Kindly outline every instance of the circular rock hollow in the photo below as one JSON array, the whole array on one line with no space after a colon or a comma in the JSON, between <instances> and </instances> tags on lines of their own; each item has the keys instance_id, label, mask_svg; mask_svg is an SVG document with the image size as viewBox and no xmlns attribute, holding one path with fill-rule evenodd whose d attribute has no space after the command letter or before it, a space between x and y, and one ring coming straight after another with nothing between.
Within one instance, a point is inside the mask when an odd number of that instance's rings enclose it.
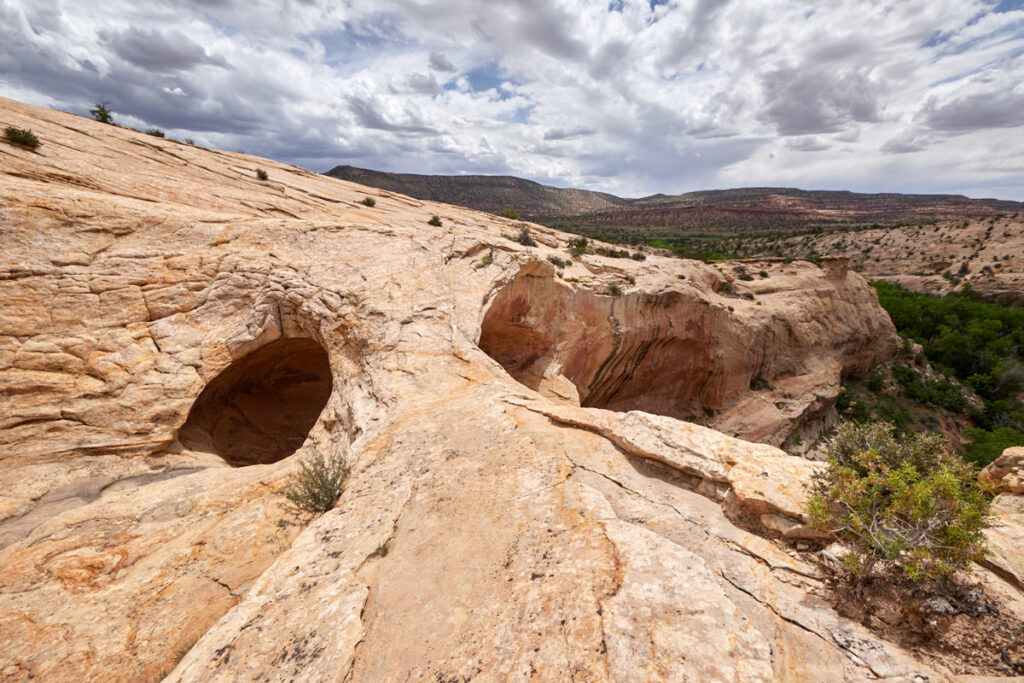
<instances>
[{"instance_id":1,"label":"circular rock hollow","mask_svg":"<svg viewBox=\"0 0 1024 683\"><path fill-rule=\"evenodd\" d=\"M303 443L331 395L332 379L328 355L318 343L306 338L287 338L272 342L235 361L208 384L194 403L186 422L179 432L179 439L186 448L217 454L233 467L277 462L295 452Z\"/></svg>"}]
</instances>

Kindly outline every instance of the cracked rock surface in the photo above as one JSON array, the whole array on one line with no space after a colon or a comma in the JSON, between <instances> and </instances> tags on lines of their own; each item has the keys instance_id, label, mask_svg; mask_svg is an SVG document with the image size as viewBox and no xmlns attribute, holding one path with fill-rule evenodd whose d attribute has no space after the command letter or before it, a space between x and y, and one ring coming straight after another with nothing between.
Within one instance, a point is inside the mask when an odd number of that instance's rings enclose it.
<instances>
[{"instance_id":1,"label":"cracked rock surface","mask_svg":"<svg viewBox=\"0 0 1024 683\"><path fill-rule=\"evenodd\" d=\"M0 99L0 119L38 134L38 153L0 144L0 678L7 680L309 681L453 680L943 681L953 673L919 661L830 608L816 568L790 545L816 534L803 524L804 484L819 465L775 446L827 421L843 372L861 372L894 353L897 337L870 288L841 264L764 264L769 277L754 282L735 280L730 269L652 255L642 262L586 255L556 269L572 236L532 225L535 249L513 242L515 221L370 189L262 159L192 146ZM295 453L248 457L231 448L233 429L276 430L275 386L293 391L326 376L312 360L283 365L258 386L239 385L238 369L283 338L327 353L331 394ZM298 527L282 512L279 491L307 453L343 456L353 467L337 508ZM182 432L202 392L228 398L201 402L195 419L209 439ZM248 416L222 428L217 406ZM216 378L230 376L232 388L217 394ZM678 419L704 414L708 427Z\"/></svg>"}]
</instances>

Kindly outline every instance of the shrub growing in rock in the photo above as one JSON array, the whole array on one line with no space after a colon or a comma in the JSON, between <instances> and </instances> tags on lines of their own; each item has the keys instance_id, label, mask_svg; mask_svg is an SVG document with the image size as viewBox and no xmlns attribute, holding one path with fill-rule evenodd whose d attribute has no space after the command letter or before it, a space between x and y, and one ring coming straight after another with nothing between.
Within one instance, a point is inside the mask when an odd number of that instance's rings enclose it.
<instances>
[{"instance_id":1,"label":"shrub growing in rock","mask_svg":"<svg viewBox=\"0 0 1024 683\"><path fill-rule=\"evenodd\" d=\"M429 225L436 227L440 227L442 224L441 218L435 214L428 222Z\"/></svg>"},{"instance_id":2,"label":"shrub growing in rock","mask_svg":"<svg viewBox=\"0 0 1024 683\"><path fill-rule=\"evenodd\" d=\"M259 167L256 171L256 175L259 180L264 181L268 180L269 176L267 171Z\"/></svg>"},{"instance_id":3,"label":"shrub growing in rock","mask_svg":"<svg viewBox=\"0 0 1024 683\"><path fill-rule=\"evenodd\" d=\"M374 198L367 196L360 202L364 205L368 207L374 207L376 203Z\"/></svg>"},{"instance_id":4,"label":"shrub growing in rock","mask_svg":"<svg viewBox=\"0 0 1024 683\"><path fill-rule=\"evenodd\" d=\"M334 455L326 457L318 452L305 457L300 463L300 470L292 475L289 482L282 492L287 501L285 507L289 513L298 517L307 518L321 514L333 508L341 494L350 471L342 456Z\"/></svg>"},{"instance_id":5,"label":"shrub growing in rock","mask_svg":"<svg viewBox=\"0 0 1024 683\"><path fill-rule=\"evenodd\" d=\"M6 142L34 150L38 148L41 144L39 139L32 131L18 128L11 126L4 128L4 138Z\"/></svg>"},{"instance_id":6,"label":"shrub growing in rock","mask_svg":"<svg viewBox=\"0 0 1024 683\"><path fill-rule=\"evenodd\" d=\"M145 134L156 137L163 138L165 137L165 133L161 130L157 128L150 128L145 131L144 130Z\"/></svg>"},{"instance_id":7,"label":"shrub growing in rock","mask_svg":"<svg viewBox=\"0 0 1024 683\"><path fill-rule=\"evenodd\" d=\"M530 247L537 247L537 242L532 236L528 227L522 226L516 240L519 244Z\"/></svg>"},{"instance_id":8,"label":"shrub growing in rock","mask_svg":"<svg viewBox=\"0 0 1024 683\"><path fill-rule=\"evenodd\" d=\"M843 425L828 448L828 465L813 481L808 509L812 527L831 532L851 550L842 560L851 575L862 581L871 574L898 570L911 580L946 578L985 556L986 549L983 531L989 524L989 495L978 487L975 470L958 456L947 452L941 435L926 432L894 438L892 425L885 422Z\"/></svg>"},{"instance_id":9,"label":"shrub growing in rock","mask_svg":"<svg viewBox=\"0 0 1024 683\"><path fill-rule=\"evenodd\" d=\"M109 103L104 100L94 103L93 109L88 110L93 119L100 122L110 124L114 123L113 115L109 108Z\"/></svg>"}]
</instances>

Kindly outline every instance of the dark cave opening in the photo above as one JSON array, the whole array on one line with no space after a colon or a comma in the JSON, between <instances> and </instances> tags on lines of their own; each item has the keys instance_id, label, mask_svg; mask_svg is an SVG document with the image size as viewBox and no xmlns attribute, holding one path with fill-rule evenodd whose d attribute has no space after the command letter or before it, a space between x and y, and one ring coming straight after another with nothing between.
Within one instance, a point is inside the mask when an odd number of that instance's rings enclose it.
<instances>
[{"instance_id":1,"label":"dark cave opening","mask_svg":"<svg viewBox=\"0 0 1024 683\"><path fill-rule=\"evenodd\" d=\"M331 393L332 377L327 353L318 343L306 338L287 338L274 341L235 361L212 380L197 398L178 436L182 445L189 449L217 454L233 467L276 462L292 454L302 445L326 404Z\"/></svg>"}]
</instances>

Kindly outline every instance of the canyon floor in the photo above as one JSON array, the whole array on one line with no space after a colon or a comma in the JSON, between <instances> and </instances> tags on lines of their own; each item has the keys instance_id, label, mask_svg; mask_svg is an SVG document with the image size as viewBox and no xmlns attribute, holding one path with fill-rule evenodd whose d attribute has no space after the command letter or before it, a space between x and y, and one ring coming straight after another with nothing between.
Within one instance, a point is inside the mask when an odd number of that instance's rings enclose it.
<instances>
[{"instance_id":1,"label":"canyon floor","mask_svg":"<svg viewBox=\"0 0 1024 683\"><path fill-rule=\"evenodd\" d=\"M828 540L805 525L806 484L822 464L779 449L833 425L841 377L864 373L896 355L900 340L870 285L843 258L715 264L650 254L643 261L569 252L575 235L350 183L265 159L202 148L0 98L0 124L32 129L43 143L36 151L0 142L0 679L176 681L606 680L625 681L977 681L1019 673L1016 649L979 648L968 613L948 617L957 639L916 640L899 635L911 604L884 615L855 615L842 608L814 555ZM1012 486L996 500L991 555L973 576L995 613L1011 624L1024 620L1024 497ZM336 508L306 524L284 511L281 490L306 456L343 457L353 470ZM1012 460L992 476L1018 481Z\"/></svg>"}]
</instances>

